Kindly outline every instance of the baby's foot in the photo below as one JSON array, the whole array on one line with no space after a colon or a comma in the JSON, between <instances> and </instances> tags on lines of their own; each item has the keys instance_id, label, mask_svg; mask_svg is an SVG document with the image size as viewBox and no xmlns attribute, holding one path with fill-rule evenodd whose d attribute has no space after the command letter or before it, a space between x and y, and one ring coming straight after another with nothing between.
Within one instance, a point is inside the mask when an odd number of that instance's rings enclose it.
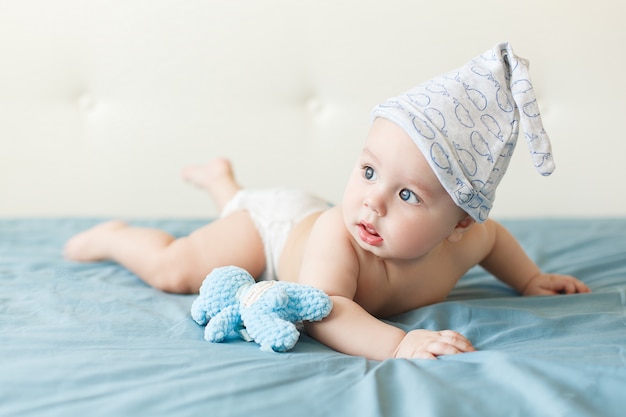
<instances>
[{"instance_id":1,"label":"baby's foot","mask_svg":"<svg viewBox=\"0 0 626 417\"><path fill-rule=\"evenodd\" d=\"M236 182L230 161L224 158L220 158L203 165L195 165L184 168L182 172L183 179L196 186L209 192L216 202L220 210L224 207L241 188Z\"/></svg>"},{"instance_id":2,"label":"baby's foot","mask_svg":"<svg viewBox=\"0 0 626 417\"><path fill-rule=\"evenodd\" d=\"M229 160L222 158L218 158L206 164L200 165L194 165L186 167L182 170L182 176L184 180L198 187L206 190L210 192L216 182L220 182L225 180L234 181L234 176L231 165Z\"/></svg>"},{"instance_id":3,"label":"baby's foot","mask_svg":"<svg viewBox=\"0 0 626 417\"><path fill-rule=\"evenodd\" d=\"M126 223L119 221L111 221L103 223L76 235L69 240L65 245L63 253L65 258L76 261L85 262L92 262L104 260L108 259L107 240L111 233L127 227Z\"/></svg>"}]
</instances>

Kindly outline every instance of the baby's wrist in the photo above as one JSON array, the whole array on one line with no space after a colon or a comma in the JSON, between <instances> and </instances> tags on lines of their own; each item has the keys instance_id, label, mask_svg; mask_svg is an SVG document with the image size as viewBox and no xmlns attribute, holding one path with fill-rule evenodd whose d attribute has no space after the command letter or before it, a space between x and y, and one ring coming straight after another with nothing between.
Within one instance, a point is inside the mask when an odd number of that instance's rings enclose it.
<instances>
[{"instance_id":1,"label":"baby's wrist","mask_svg":"<svg viewBox=\"0 0 626 417\"><path fill-rule=\"evenodd\" d=\"M392 354L391 358L406 358L405 353L403 354L404 349L403 348L404 343L408 334L407 332L404 332L404 334L397 344L395 349Z\"/></svg>"},{"instance_id":2,"label":"baby's wrist","mask_svg":"<svg viewBox=\"0 0 626 417\"><path fill-rule=\"evenodd\" d=\"M527 279L521 287L520 289L515 289L522 295L528 295L528 291L530 291L531 285L536 279L542 275L542 271L538 271Z\"/></svg>"}]
</instances>

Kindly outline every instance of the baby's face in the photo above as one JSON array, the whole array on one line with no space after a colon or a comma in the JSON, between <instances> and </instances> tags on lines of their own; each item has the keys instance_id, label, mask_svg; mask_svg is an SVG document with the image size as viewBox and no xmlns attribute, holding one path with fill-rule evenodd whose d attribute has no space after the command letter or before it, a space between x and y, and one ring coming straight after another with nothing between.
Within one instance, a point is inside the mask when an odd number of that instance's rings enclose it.
<instances>
[{"instance_id":1,"label":"baby's face","mask_svg":"<svg viewBox=\"0 0 626 417\"><path fill-rule=\"evenodd\" d=\"M354 240L364 249L386 259L408 260L418 258L426 254L451 234L464 213L454 203L440 183L420 151L405 132L394 123L378 117L373 124L363 150L347 184L342 203L344 223Z\"/></svg>"}]
</instances>

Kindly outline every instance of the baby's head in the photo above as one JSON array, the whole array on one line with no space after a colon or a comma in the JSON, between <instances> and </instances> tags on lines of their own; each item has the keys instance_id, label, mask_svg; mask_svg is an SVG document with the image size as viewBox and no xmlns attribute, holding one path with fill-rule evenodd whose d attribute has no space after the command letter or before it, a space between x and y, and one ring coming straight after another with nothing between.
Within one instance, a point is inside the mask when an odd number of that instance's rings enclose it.
<instances>
[{"instance_id":1,"label":"baby's head","mask_svg":"<svg viewBox=\"0 0 626 417\"><path fill-rule=\"evenodd\" d=\"M521 129L527 141L535 167L543 175L550 175L554 169L549 139L543 127L528 70L528 62L515 56L509 43L502 43L472 60L459 69L432 79L410 90L375 107L371 119L384 118L400 126L419 148L442 185L455 203L479 223L486 220L494 202L496 189L507 168Z\"/></svg>"}]
</instances>

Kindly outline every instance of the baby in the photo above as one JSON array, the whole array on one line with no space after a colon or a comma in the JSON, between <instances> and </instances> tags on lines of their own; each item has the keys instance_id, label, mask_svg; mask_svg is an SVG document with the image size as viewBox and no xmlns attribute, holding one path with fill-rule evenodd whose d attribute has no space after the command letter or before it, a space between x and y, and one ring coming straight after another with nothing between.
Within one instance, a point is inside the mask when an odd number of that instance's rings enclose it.
<instances>
[{"instance_id":1,"label":"baby","mask_svg":"<svg viewBox=\"0 0 626 417\"><path fill-rule=\"evenodd\" d=\"M515 56L509 44L503 42L456 71L435 78L377 106L372 113L373 122L365 144L347 184L341 205L332 207L318 198L293 190L241 190L228 160L218 159L207 165L187 168L182 174L186 180L208 191L222 212L221 218L178 240L163 231L136 227L117 221L104 223L74 237L66 244L65 257L79 261L113 260L128 268L149 284L168 292L196 293L205 277L215 266L236 265L247 269L255 278L295 281L321 288L332 298L334 310L321 322L305 323L308 334L337 351L378 360L389 358L435 358L440 355L474 351L471 342L455 331L414 330L407 332L386 323L381 319L444 300L459 280L473 265L480 265L523 295L542 295L586 293L590 288L572 276L544 273L531 261L511 234L497 222L488 219L497 186L505 172L521 127L528 143L535 166L545 176L554 170L548 137L544 132L528 74L527 62Z\"/></svg>"}]
</instances>

